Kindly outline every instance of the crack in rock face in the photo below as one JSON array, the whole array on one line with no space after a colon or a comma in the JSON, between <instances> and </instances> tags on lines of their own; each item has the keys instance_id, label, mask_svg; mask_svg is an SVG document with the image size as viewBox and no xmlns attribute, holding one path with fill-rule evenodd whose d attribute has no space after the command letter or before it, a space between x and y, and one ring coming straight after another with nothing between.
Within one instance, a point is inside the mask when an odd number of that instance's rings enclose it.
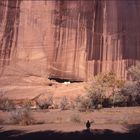
<instances>
[{"instance_id":1,"label":"crack in rock face","mask_svg":"<svg viewBox=\"0 0 140 140\"><path fill-rule=\"evenodd\" d=\"M84 81L101 72L105 72L114 71L119 78L127 79L127 68L136 64L136 62L140 60L140 1L134 0L129 1L127 0L90 0L86 1L84 0L70 1L52 0L54 1L38 0L34 1L30 0L26 1L18 0L10 1L12 0L1 0L0 5L0 69L1 75L5 75L9 74L14 75L34 75L52 78L68 79L74 81Z\"/></svg>"}]
</instances>

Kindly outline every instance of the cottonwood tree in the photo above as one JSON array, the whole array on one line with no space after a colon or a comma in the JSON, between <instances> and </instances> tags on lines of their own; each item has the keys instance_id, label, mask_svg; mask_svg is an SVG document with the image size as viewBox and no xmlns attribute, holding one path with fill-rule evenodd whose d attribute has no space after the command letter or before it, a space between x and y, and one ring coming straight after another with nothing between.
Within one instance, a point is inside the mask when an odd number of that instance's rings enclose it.
<instances>
[{"instance_id":1,"label":"cottonwood tree","mask_svg":"<svg viewBox=\"0 0 140 140\"><path fill-rule=\"evenodd\" d=\"M140 61L139 64L138 62L136 66L131 66L128 70L128 74L131 76L133 81L140 82Z\"/></svg>"},{"instance_id":2,"label":"cottonwood tree","mask_svg":"<svg viewBox=\"0 0 140 140\"><path fill-rule=\"evenodd\" d=\"M99 74L96 76L95 77L92 82L89 88L87 88L88 96L88 97L93 100L92 101L94 106L97 107L98 104L101 104L102 106L103 101L106 97L107 92L111 92L111 95L113 99L112 100L114 106L115 99L115 95L118 89L124 85L124 81L117 79L116 75L114 74L116 73L110 72L109 73L103 74Z\"/></svg>"}]
</instances>

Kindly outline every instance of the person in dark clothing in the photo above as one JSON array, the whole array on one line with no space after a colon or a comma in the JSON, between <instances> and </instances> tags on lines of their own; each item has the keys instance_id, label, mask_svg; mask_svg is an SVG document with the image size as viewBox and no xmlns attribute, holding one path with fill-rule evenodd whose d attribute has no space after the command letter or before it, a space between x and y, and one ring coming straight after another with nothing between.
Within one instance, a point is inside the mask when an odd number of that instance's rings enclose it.
<instances>
[{"instance_id":1,"label":"person in dark clothing","mask_svg":"<svg viewBox=\"0 0 140 140\"><path fill-rule=\"evenodd\" d=\"M89 130L91 126L91 124L89 120L86 122L86 128Z\"/></svg>"}]
</instances>

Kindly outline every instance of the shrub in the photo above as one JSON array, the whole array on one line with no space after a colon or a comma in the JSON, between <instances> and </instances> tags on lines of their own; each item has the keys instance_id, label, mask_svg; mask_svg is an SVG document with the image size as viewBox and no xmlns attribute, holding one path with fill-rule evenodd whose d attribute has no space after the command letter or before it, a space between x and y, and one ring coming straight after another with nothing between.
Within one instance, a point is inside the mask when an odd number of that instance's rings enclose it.
<instances>
[{"instance_id":1,"label":"shrub","mask_svg":"<svg viewBox=\"0 0 140 140\"><path fill-rule=\"evenodd\" d=\"M105 97L101 91L99 90L93 90L91 94L90 92L88 95L88 97L91 101L92 103L92 107L93 105L96 110L100 104L101 107L103 103L103 101Z\"/></svg>"},{"instance_id":2,"label":"shrub","mask_svg":"<svg viewBox=\"0 0 140 140\"><path fill-rule=\"evenodd\" d=\"M131 66L128 70L128 75L130 75L133 81L133 82L128 84L123 87L121 91L124 96L127 96L128 100L127 101L127 105L129 106L133 106L140 105L140 62L139 62L135 65L137 66Z\"/></svg>"},{"instance_id":3,"label":"shrub","mask_svg":"<svg viewBox=\"0 0 140 140\"><path fill-rule=\"evenodd\" d=\"M121 90L121 95L123 95L127 100L126 99L127 105L128 106L133 106L140 105L140 87L139 83L135 82L133 82L129 83L125 84L125 85Z\"/></svg>"},{"instance_id":4,"label":"shrub","mask_svg":"<svg viewBox=\"0 0 140 140\"><path fill-rule=\"evenodd\" d=\"M136 66L131 66L128 70L128 75L130 75L134 81L139 81L140 83L140 61L139 64L138 62Z\"/></svg>"},{"instance_id":5,"label":"shrub","mask_svg":"<svg viewBox=\"0 0 140 140\"><path fill-rule=\"evenodd\" d=\"M114 98L114 101L113 106L119 106L120 107L128 105L127 104L127 99L125 98L126 97L120 94L116 94Z\"/></svg>"},{"instance_id":6,"label":"shrub","mask_svg":"<svg viewBox=\"0 0 140 140\"><path fill-rule=\"evenodd\" d=\"M5 98L3 94L1 94L0 97L0 110L9 111L13 109L15 109L15 105L14 102L6 97Z\"/></svg>"},{"instance_id":7,"label":"shrub","mask_svg":"<svg viewBox=\"0 0 140 140\"><path fill-rule=\"evenodd\" d=\"M75 109L76 105L74 101L75 100L70 100L69 103L69 108L71 109Z\"/></svg>"},{"instance_id":8,"label":"shrub","mask_svg":"<svg viewBox=\"0 0 140 140\"><path fill-rule=\"evenodd\" d=\"M63 110L67 110L68 108L69 103L67 97L65 96L61 99L60 104L60 109Z\"/></svg>"},{"instance_id":9,"label":"shrub","mask_svg":"<svg viewBox=\"0 0 140 140\"><path fill-rule=\"evenodd\" d=\"M34 124L34 120L31 115L30 110L27 108L23 108L21 109L16 110L12 112L11 111L10 123L15 124L25 125L29 125Z\"/></svg>"},{"instance_id":10,"label":"shrub","mask_svg":"<svg viewBox=\"0 0 140 140\"><path fill-rule=\"evenodd\" d=\"M107 97L105 97L102 104L103 107L112 107L113 103L113 100L111 96Z\"/></svg>"},{"instance_id":11,"label":"shrub","mask_svg":"<svg viewBox=\"0 0 140 140\"><path fill-rule=\"evenodd\" d=\"M32 101L29 99L25 99L23 103L23 107L26 108L31 108L32 104Z\"/></svg>"},{"instance_id":12,"label":"shrub","mask_svg":"<svg viewBox=\"0 0 140 140\"><path fill-rule=\"evenodd\" d=\"M84 97L78 96L75 100L77 109L82 112L88 111L89 110L93 108L92 101L89 97Z\"/></svg>"},{"instance_id":13,"label":"shrub","mask_svg":"<svg viewBox=\"0 0 140 140\"><path fill-rule=\"evenodd\" d=\"M46 99L39 99L37 100L37 104L40 109L48 109L50 105L51 107L53 103L53 98L54 97L50 96Z\"/></svg>"},{"instance_id":14,"label":"shrub","mask_svg":"<svg viewBox=\"0 0 140 140\"><path fill-rule=\"evenodd\" d=\"M98 104L96 108L97 110L98 108L98 110L103 108L103 105L102 104Z\"/></svg>"},{"instance_id":15,"label":"shrub","mask_svg":"<svg viewBox=\"0 0 140 140\"><path fill-rule=\"evenodd\" d=\"M138 106L139 104L140 106L140 94L138 94L137 96L136 94L136 99L135 100Z\"/></svg>"}]
</instances>

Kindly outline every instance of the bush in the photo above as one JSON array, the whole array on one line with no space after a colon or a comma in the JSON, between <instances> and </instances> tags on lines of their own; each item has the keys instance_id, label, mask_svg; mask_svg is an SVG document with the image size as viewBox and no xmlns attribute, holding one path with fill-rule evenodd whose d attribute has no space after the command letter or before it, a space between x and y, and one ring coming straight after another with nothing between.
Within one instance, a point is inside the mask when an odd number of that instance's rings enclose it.
<instances>
[{"instance_id":1,"label":"bush","mask_svg":"<svg viewBox=\"0 0 140 140\"><path fill-rule=\"evenodd\" d=\"M97 110L98 108L98 110L103 108L103 105L102 104L98 104L96 108Z\"/></svg>"},{"instance_id":2,"label":"bush","mask_svg":"<svg viewBox=\"0 0 140 140\"><path fill-rule=\"evenodd\" d=\"M93 91L93 92L88 94L88 98L91 100L92 104L92 106L96 109L98 109L99 104L101 107L103 103L103 101L105 97L102 92L101 92L97 90L98 91Z\"/></svg>"},{"instance_id":3,"label":"bush","mask_svg":"<svg viewBox=\"0 0 140 140\"><path fill-rule=\"evenodd\" d=\"M31 115L30 110L27 108L23 108L21 109L16 110L12 112L11 111L10 123L15 124L25 125L29 125L34 124L34 120Z\"/></svg>"},{"instance_id":4,"label":"bush","mask_svg":"<svg viewBox=\"0 0 140 140\"><path fill-rule=\"evenodd\" d=\"M82 112L88 111L89 110L93 108L92 100L88 97L84 97L78 96L75 100L77 109Z\"/></svg>"},{"instance_id":5,"label":"bush","mask_svg":"<svg viewBox=\"0 0 140 140\"><path fill-rule=\"evenodd\" d=\"M9 111L15 109L15 105L14 102L6 97L5 98L3 94L1 94L0 97L0 110Z\"/></svg>"},{"instance_id":6,"label":"bush","mask_svg":"<svg viewBox=\"0 0 140 140\"><path fill-rule=\"evenodd\" d=\"M138 62L136 66L131 66L128 70L128 75L130 75L134 81L139 81L140 83L140 61L139 64Z\"/></svg>"},{"instance_id":7,"label":"bush","mask_svg":"<svg viewBox=\"0 0 140 140\"><path fill-rule=\"evenodd\" d=\"M140 96L139 93L136 97L135 102L136 100L137 105L140 105Z\"/></svg>"},{"instance_id":8,"label":"bush","mask_svg":"<svg viewBox=\"0 0 140 140\"><path fill-rule=\"evenodd\" d=\"M128 70L128 76L130 75L133 81L133 82L128 84L123 87L121 91L124 96L127 96L128 100L127 101L127 105L130 106L135 106L140 105L140 62L135 65L137 66L131 66Z\"/></svg>"},{"instance_id":9,"label":"bush","mask_svg":"<svg viewBox=\"0 0 140 140\"><path fill-rule=\"evenodd\" d=\"M31 108L32 104L32 101L29 99L25 99L23 102L23 107L26 108Z\"/></svg>"},{"instance_id":10,"label":"bush","mask_svg":"<svg viewBox=\"0 0 140 140\"><path fill-rule=\"evenodd\" d=\"M114 101L113 106L121 107L126 106L127 106L127 101L126 97L120 94L116 94L114 98Z\"/></svg>"},{"instance_id":11,"label":"bush","mask_svg":"<svg viewBox=\"0 0 140 140\"><path fill-rule=\"evenodd\" d=\"M67 110L68 108L69 103L67 97L65 96L61 99L60 104L60 109L63 110Z\"/></svg>"},{"instance_id":12,"label":"bush","mask_svg":"<svg viewBox=\"0 0 140 140\"><path fill-rule=\"evenodd\" d=\"M135 106L140 105L140 87L139 83L133 82L129 83L125 84L125 85L121 90L121 95L122 95L126 98L127 106Z\"/></svg>"},{"instance_id":13,"label":"bush","mask_svg":"<svg viewBox=\"0 0 140 140\"><path fill-rule=\"evenodd\" d=\"M37 100L37 104L40 109L48 109L51 105L52 107L53 101L53 97L51 96L46 99L39 99Z\"/></svg>"},{"instance_id":14,"label":"bush","mask_svg":"<svg viewBox=\"0 0 140 140\"><path fill-rule=\"evenodd\" d=\"M112 107L113 103L113 100L111 96L107 97L105 97L102 104L103 107Z\"/></svg>"}]
</instances>

